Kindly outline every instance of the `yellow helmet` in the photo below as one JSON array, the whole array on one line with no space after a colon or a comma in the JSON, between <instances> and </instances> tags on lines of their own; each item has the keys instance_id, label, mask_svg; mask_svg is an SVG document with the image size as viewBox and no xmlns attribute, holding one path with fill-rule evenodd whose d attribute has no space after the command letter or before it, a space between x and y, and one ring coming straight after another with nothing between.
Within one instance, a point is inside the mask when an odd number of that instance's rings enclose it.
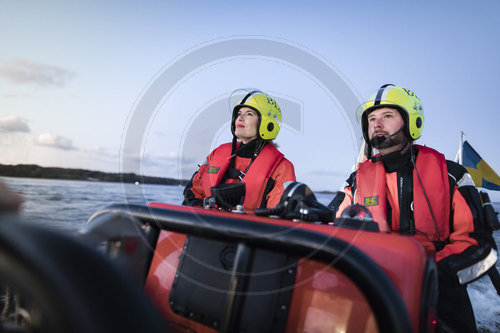
<instances>
[{"instance_id":1,"label":"yellow helmet","mask_svg":"<svg viewBox=\"0 0 500 333\"><path fill-rule=\"evenodd\" d=\"M367 117L370 112L383 107L392 107L398 110L401 114L405 123L405 127L404 131L408 138L415 140L420 137L423 129L424 118L423 111L423 106L416 94L408 89L390 84L382 85L377 92L371 96L369 100L360 105L356 112L357 121L362 125L363 135L366 142L369 143L368 132L368 126Z\"/></svg>"},{"instance_id":2,"label":"yellow helmet","mask_svg":"<svg viewBox=\"0 0 500 333\"><path fill-rule=\"evenodd\" d=\"M239 110L243 107L248 107L256 111L259 117L258 132L258 137L264 140L271 140L276 138L279 132L282 121L282 116L280 108L276 101L266 94L258 90L241 89L234 92L231 96L230 103L234 105L231 101L237 101L232 109L232 113L231 130L234 136L235 132L235 122Z\"/></svg>"}]
</instances>

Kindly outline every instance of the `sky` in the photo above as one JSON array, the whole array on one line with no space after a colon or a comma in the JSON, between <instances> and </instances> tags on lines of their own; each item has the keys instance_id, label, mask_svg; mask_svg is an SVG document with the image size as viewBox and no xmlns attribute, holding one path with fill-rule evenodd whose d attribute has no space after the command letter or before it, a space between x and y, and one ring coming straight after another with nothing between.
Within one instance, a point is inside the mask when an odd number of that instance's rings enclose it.
<instances>
[{"instance_id":1,"label":"sky","mask_svg":"<svg viewBox=\"0 0 500 333\"><path fill-rule=\"evenodd\" d=\"M361 135L353 116L357 106L383 84L392 83L413 90L423 103L425 120L422 137L417 142L437 149L453 160L458 149L461 130L476 151L499 173L498 130L500 114L497 110L500 82L500 1L494 1L245 1L12 1L0 0L0 164L33 164L114 172L134 172L145 175L188 179L212 149L231 140L229 125L231 92L240 88L258 88L276 98L283 112L283 126L276 141L284 154L295 166L297 178L315 190L338 190L348 176L357 157Z\"/></svg>"}]
</instances>

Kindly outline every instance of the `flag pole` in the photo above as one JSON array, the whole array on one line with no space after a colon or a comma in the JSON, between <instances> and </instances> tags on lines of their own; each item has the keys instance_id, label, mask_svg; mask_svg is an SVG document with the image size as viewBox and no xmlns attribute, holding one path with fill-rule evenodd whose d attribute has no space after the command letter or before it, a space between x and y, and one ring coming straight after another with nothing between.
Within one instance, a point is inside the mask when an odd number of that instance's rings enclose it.
<instances>
[{"instance_id":1,"label":"flag pole","mask_svg":"<svg viewBox=\"0 0 500 333\"><path fill-rule=\"evenodd\" d=\"M462 151L464 139L465 135L463 131L461 131L460 139L459 148L456 155L455 160L455 162L460 163L458 164L463 165Z\"/></svg>"},{"instance_id":2,"label":"flag pole","mask_svg":"<svg viewBox=\"0 0 500 333\"><path fill-rule=\"evenodd\" d=\"M462 152L463 154L462 148L463 150L463 145L465 137L465 135L463 131L461 131L461 135L460 150L460 164L463 164L463 156Z\"/></svg>"}]
</instances>

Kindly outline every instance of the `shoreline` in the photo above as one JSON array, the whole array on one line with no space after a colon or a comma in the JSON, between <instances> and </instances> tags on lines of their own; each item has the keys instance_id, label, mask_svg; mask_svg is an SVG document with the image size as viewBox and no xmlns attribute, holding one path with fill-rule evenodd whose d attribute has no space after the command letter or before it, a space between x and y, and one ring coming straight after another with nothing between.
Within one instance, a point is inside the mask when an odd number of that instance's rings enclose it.
<instances>
[{"instance_id":1,"label":"shoreline","mask_svg":"<svg viewBox=\"0 0 500 333\"><path fill-rule=\"evenodd\" d=\"M0 164L0 176L8 177L23 178L49 179L70 180L76 180L102 182L126 183L166 185L180 185L185 186L189 181L187 180L153 176L139 175L132 173L112 173L83 169L79 169L55 167L44 167L33 164L24 164L10 165Z\"/></svg>"}]
</instances>

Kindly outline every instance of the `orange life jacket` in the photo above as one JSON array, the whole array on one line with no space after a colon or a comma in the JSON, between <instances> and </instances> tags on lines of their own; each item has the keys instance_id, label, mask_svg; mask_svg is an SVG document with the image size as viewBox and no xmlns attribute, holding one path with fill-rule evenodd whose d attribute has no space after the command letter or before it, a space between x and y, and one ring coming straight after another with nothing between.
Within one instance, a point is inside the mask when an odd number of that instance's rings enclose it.
<instances>
[{"instance_id":1,"label":"orange life jacket","mask_svg":"<svg viewBox=\"0 0 500 333\"><path fill-rule=\"evenodd\" d=\"M243 205L245 209L252 210L260 207L263 197L266 185L274 170L285 156L277 150L272 144L266 144L252 163L241 182L245 182L246 193ZM226 143L215 149L212 157L208 163L207 174L202 178L202 183L205 193L209 194L211 187L218 185L221 181L229 166L232 149L231 148L231 143Z\"/></svg>"},{"instance_id":2,"label":"orange life jacket","mask_svg":"<svg viewBox=\"0 0 500 333\"><path fill-rule=\"evenodd\" d=\"M413 210L416 229L424 233L431 241L446 240L450 232L449 222L450 210L450 195L447 165L444 156L435 150L424 146L417 146L419 151L416 161L416 165L436 221L439 232L440 240L438 237L433 219L415 168L413 172ZM354 202L366 206L372 214L374 219L379 225L381 231L390 231L387 221L387 179L383 161L374 162L368 159L359 166L356 176L356 190Z\"/></svg>"}]
</instances>

